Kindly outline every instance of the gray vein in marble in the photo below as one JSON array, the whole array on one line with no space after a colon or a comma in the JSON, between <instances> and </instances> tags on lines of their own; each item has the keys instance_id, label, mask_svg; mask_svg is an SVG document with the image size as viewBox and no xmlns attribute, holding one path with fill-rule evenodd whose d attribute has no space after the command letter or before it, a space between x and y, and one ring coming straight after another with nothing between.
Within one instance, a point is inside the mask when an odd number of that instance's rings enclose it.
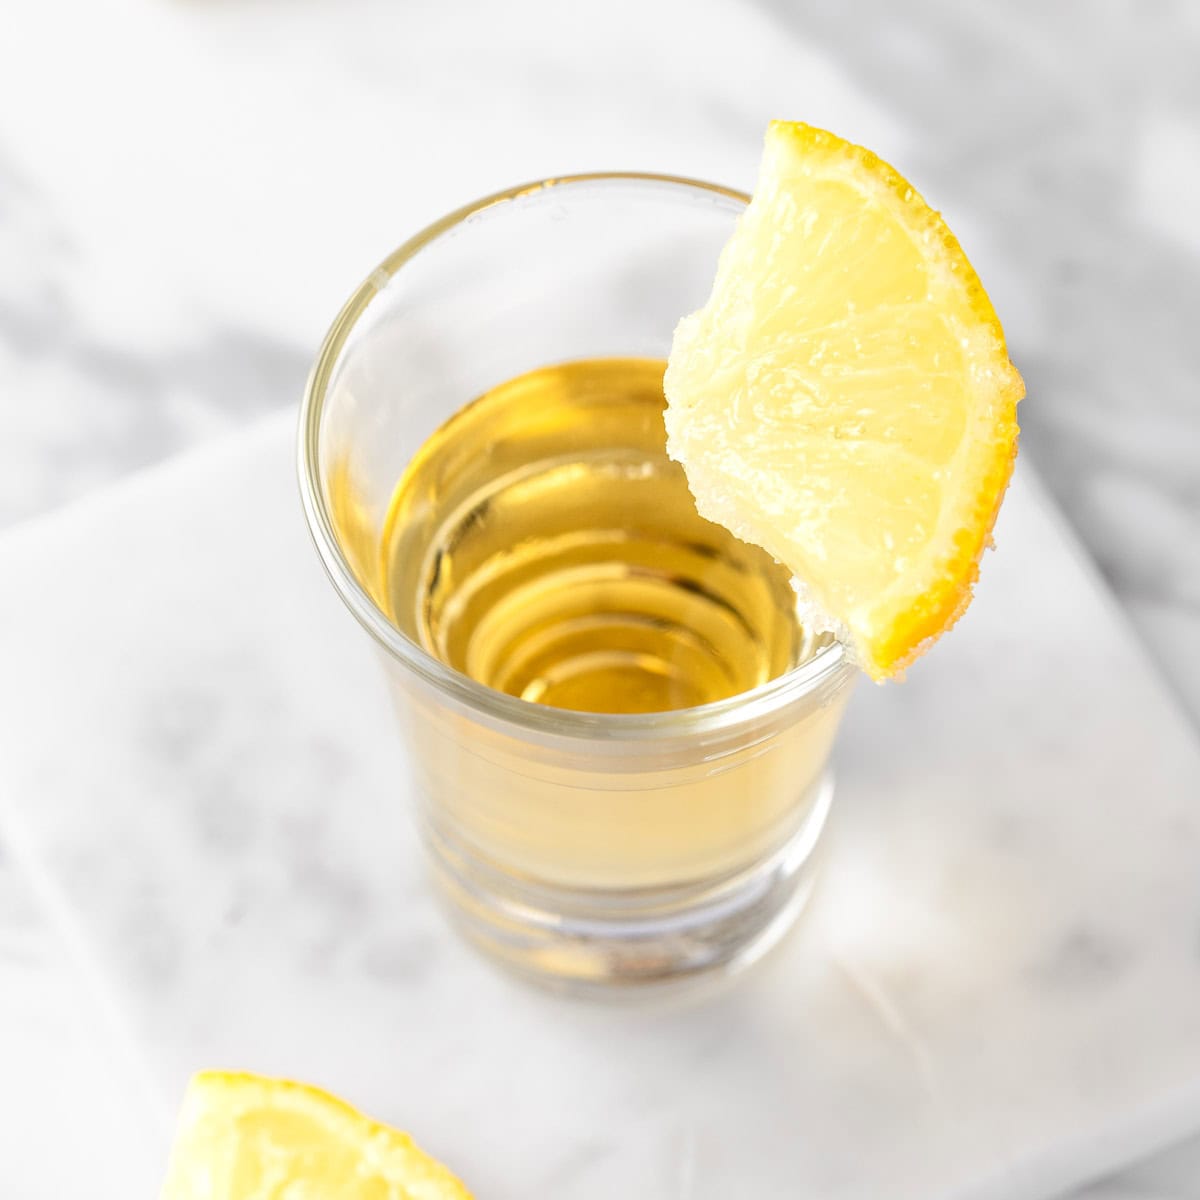
<instances>
[{"instance_id":1,"label":"gray vein in marble","mask_svg":"<svg viewBox=\"0 0 1200 1200\"><path fill-rule=\"evenodd\" d=\"M0 273L0 366L6 377L5 471L0 472L0 527L59 505L138 468L150 465L206 436L248 423L268 410L296 403L309 362L308 354L275 339L214 321L199 325L193 339L170 348L104 344L88 333L74 312L71 297L75 258L69 235L57 221L51 205L4 156L0 146L0 249L11 246L18 270ZM172 287L168 268L161 286Z\"/></svg>"},{"instance_id":2,"label":"gray vein in marble","mask_svg":"<svg viewBox=\"0 0 1200 1200\"><path fill-rule=\"evenodd\" d=\"M1119 943L1111 934L1081 925L1065 935L1048 955L1034 965L1030 973L1037 986L1053 990L1074 989L1091 990L1116 983L1136 960L1136 950L1131 946Z\"/></svg>"}]
</instances>

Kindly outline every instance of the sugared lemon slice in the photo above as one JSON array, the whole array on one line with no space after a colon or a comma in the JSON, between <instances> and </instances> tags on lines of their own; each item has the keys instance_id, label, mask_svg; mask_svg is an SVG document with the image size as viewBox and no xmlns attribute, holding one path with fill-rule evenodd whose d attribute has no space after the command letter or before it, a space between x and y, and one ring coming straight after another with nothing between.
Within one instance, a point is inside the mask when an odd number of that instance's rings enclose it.
<instances>
[{"instance_id":1,"label":"sugared lemon slice","mask_svg":"<svg viewBox=\"0 0 1200 1200\"><path fill-rule=\"evenodd\" d=\"M1016 405L1025 389L1008 356L1003 331L976 274L944 221L894 169L861 147L804 124L774 122L769 128L757 190L721 258L710 300L677 328L665 380L669 452L682 463L701 514L765 548L792 571L813 604L850 643L864 669L876 679L895 675L953 623L966 607L1012 469L1017 441Z\"/></svg>"}]
</instances>

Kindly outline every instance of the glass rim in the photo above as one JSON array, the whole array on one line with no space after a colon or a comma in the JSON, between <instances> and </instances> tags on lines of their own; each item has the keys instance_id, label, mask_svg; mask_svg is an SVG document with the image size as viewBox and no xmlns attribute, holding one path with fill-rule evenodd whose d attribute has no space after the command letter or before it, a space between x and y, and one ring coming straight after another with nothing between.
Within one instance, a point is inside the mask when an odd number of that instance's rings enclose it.
<instances>
[{"instance_id":1,"label":"glass rim","mask_svg":"<svg viewBox=\"0 0 1200 1200\"><path fill-rule=\"evenodd\" d=\"M308 528L327 576L352 614L381 647L430 686L470 708L531 731L565 737L633 741L724 730L764 717L854 669L844 646L836 639L790 670L754 688L704 705L652 713L594 713L543 706L490 688L434 657L395 626L358 580L339 542L320 484L320 426L329 385L350 334L369 305L405 264L446 234L485 210L550 189L590 184L651 184L730 199L746 205L748 194L719 184L668 174L614 171L566 175L521 184L492 194L457 209L422 229L389 254L364 280L345 303L323 339L307 381L300 408L297 464L302 503Z\"/></svg>"}]
</instances>

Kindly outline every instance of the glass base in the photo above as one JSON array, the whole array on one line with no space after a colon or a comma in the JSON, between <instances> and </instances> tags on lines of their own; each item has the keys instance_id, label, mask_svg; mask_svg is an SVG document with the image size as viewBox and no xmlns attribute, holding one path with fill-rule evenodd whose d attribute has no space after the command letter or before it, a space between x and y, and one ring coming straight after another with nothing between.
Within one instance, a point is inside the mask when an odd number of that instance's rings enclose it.
<instances>
[{"instance_id":1,"label":"glass base","mask_svg":"<svg viewBox=\"0 0 1200 1200\"><path fill-rule=\"evenodd\" d=\"M708 884L668 889L642 889L625 892L577 891L547 887L504 875L427 826L425 833L439 887L449 903L452 918L467 938L491 957L541 986L578 994L615 994L620 990L656 989L735 972L765 954L788 930L809 897L815 877L820 839L832 801L833 781L828 774L817 783L803 823L779 850L747 871Z\"/></svg>"}]
</instances>

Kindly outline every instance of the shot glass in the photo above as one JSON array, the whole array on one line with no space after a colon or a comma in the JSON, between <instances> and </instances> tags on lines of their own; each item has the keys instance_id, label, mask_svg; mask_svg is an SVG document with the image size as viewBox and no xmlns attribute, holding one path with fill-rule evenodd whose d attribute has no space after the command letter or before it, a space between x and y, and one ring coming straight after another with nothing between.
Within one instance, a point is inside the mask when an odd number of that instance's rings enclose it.
<instances>
[{"instance_id":1,"label":"shot glass","mask_svg":"<svg viewBox=\"0 0 1200 1200\"><path fill-rule=\"evenodd\" d=\"M431 435L465 405L502 383L543 367L586 360L666 358L677 319L703 304L722 248L748 197L702 181L641 174L598 174L552 179L511 189L456 211L410 239L374 270L338 315L319 352L302 404L299 461L303 506L319 555L337 592L375 642L394 695L411 771L396 793L411 793L435 879L459 928L488 954L536 981L578 991L665 984L735 970L761 955L785 932L810 892L833 791L828 758L856 669L836 640L810 636L796 666L743 692L698 706L647 712L590 712L538 703L489 687L446 661L389 616L385 554L393 492ZM436 522L441 498L436 487L406 520Z\"/></svg>"}]
</instances>

